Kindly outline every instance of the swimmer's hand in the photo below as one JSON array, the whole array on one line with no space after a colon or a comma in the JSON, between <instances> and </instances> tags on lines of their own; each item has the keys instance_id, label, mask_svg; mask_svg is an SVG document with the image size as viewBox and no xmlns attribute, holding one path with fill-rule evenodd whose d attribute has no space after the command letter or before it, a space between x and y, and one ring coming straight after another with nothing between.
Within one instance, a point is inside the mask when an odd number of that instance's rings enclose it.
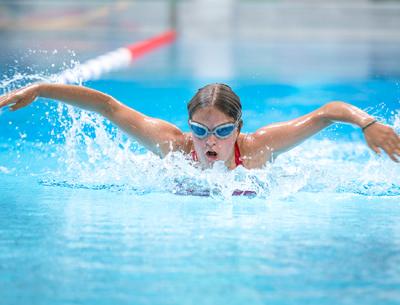
<instances>
[{"instance_id":1,"label":"swimmer's hand","mask_svg":"<svg viewBox=\"0 0 400 305\"><path fill-rule=\"evenodd\" d=\"M370 148L379 155L381 154L381 149L383 149L394 162L399 162L400 152L400 136L390 127L386 125L377 122L365 128L363 132L367 143Z\"/></svg>"},{"instance_id":2,"label":"swimmer's hand","mask_svg":"<svg viewBox=\"0 0 400 305\"><path fill-rule=\"evenodd\" d=\"M18 89L0 97L0 109L4 107L9 106L10 111L15 111L26 106L30 104L38 97L40 85L38 84L34 84L29 86Z\"/></svg>"}]
</instances>

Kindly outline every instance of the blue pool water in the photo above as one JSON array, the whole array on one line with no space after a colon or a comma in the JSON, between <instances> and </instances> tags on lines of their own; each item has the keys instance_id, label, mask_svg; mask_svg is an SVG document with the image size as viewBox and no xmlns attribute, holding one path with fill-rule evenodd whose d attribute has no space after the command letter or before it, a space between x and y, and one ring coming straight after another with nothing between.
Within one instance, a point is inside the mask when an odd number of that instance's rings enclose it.
<instances>
[{"instance_id":1,"label":"blue pool water","mask_svg":"<svg viewBox=\"0 0 400 305\"><path fill-rule=\"evenodd\" d=\"M174 154L161 161L99 117L43 99L16 113L2 112L0 118L0 304L319 304L399 304L400 298L400 168L385 156L377 158L364 143L360 130L347 125L333 126L260 170L248 171L240 168L230 173L220 166L203 172L190 166L183 156ZM305 81L260 75L217 79L231 85L241 97L244 109L244 132L250 132L268 123L289 119L308 112L328 101L336 99L349 101L375 115L399 130L399 77L372 73L366 77L315 78L311 74ZM188 72L165 68L155 77L140 64L136 67L85 84L106 92L144 113L171 121L187 131L186 103L199 87L216 79L211 76L192 78ZM208 197L181 195L182 182L186 187L211 191ZM238 188L256 190L256 198L232 197L232 191ZM2 79L2 90L9 90L12 86L13 75ZM164 50L150 59L161 60Z\"/></svg>"}]
</instances>

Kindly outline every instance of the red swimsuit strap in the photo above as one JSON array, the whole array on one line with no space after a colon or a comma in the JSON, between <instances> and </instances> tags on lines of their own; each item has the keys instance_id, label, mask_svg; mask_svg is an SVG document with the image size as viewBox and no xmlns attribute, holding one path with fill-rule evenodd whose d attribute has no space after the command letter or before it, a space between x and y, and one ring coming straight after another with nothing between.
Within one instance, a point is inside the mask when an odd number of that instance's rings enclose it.
<instances>
[{"instance_id":1,"label":"red swimsuit strap","mask_svg":"<svg viewBox=\"0 0 400 305\"><path fill-rule=\"evenodd\" d=\"M237 142L235 142L235 162L236 166L243 165L243 161L242 163L240 152L239 147Z\"/></svg>"},{"instance_id":2,"label":"red swimsuit strap","mask_svg":"<svg viewBox=\"0 0 400 305\"><path fill-rule=\"evenodd\" d=\"M235 142L235 162L236 166L243 165L243 163L241 159L240 151L237 142ZM198 157L195 150L194 150L190 152L192 153L191 154L193 161L198 161Z\"/></svg>"}]
</instances>

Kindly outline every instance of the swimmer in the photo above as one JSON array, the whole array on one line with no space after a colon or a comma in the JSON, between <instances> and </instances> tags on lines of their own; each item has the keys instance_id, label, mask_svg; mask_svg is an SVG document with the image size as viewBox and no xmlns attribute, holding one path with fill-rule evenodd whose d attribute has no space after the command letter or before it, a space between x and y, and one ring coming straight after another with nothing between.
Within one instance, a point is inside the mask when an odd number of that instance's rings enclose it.
<instances>
[{"instance_id":1,"label":"swimmer","mask_svg":"<svg viewBox=\"0 0 400 305\"><path fill-rule=\"evenodd\" d=\"M123 104L112 97L101 92L81 86L56 84L33 84L0 97L0 109L7 106L13 111L25 107L39 97L55 99L86 110L96 112L104 116L148 149L162 158L171 152L179 151L187 155L204 168L212 167L213 163L222 160L228 169L233 169L240 165L248 169L260 168L277 157L335 122L344 122L354 124L361 128L368 146L377 154L381 154L382 149L394 162L399 162L400 156L400 137L392 128L379 122L373 117L355 106L339 101L330 102L306 115L284 122L276 123L264 126L252 133L246 134L240 132L243 125L242 116L242 106L239 98L230 87L224 84L210 84L200 89L187 105L188 111L188 124L191 132L185 133L171 123L155 118L149 117Z\"/></svg>"}]
</instances>

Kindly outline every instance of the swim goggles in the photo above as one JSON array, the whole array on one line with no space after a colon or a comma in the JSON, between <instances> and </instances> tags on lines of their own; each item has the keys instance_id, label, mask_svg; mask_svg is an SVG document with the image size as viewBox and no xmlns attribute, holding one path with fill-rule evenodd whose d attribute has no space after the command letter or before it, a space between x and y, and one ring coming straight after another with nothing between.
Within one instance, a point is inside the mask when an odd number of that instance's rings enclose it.
<instances>
[{"instance_id":1,"label":"swim goggles","mask_svg":"<svg viewBox=\"0 0 400 305\"><path fill-rule=\"evenodd\" d=\"M193 120L189 120L189 126L195 136L200 139L203 139L209 136L209 135L214 134L217 138L221 139L225 139L229 137L237 127L237 122L233 123L225 123L215 127L215 128L211 130L206 126L197 122L191 121Z\"/></svg>"}]
</instances>

